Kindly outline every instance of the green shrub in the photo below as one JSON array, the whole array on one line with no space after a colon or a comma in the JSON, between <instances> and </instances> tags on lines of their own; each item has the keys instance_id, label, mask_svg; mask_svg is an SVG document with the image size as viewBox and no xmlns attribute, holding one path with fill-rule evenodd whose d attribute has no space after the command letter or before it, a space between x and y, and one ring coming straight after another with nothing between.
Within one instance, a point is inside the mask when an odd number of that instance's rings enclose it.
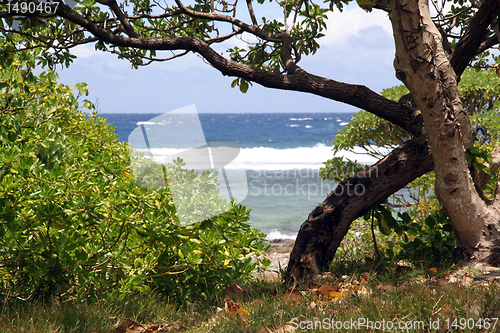
<instances>
[{"instance_id":1,"label":"green shrub","mask_svg":"<svg viewBox=\"0 0 500 333\"><path fill-rule=\"evenodd\" d=\"M35 59L27 51L15 55L0 53L0 291L5 297L46 299L52 295L93 299L100 294L110 292L123 295L130 292L158 288L167 296L183 301L187 298L206 298L232 282L247 275L268 261L265 257L253 263L250 256L262 254L265 246L262 241L265 235L248 225L249 210L233 201L231 210L214 218L185 227L179 224L169 190L138 188L131 174L128 144L118 142L114 129L94 113L87 116L79 109L78 98L87 92L87 86L81 83L71 87L56 83L57 74L49 70L35 77L31 72ZM84 100L84 107L93 109L92 103ZM167 172L173 172L179 165L167 167ZM76 97L73 92L75 88L79 91Z\"/></svg>"}]
</instances>

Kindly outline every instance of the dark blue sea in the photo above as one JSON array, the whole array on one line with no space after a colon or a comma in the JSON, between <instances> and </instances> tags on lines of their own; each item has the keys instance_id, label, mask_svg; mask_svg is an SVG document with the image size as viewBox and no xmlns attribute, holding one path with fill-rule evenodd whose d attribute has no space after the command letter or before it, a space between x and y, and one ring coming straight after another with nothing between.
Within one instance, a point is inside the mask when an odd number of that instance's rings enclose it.
<instances>
[{"instance_id":1,"label":"dark blue sea","mask_svg":"<svg viewBox=\"0 0 500 333\"><path fill-rule=\"evenodd\" d=\"M318 170L326 160L334 156L331 147L336 133L352 119L352 113L274 113L248 114L207 114L199 113L199 119L206 142L228 142L236 144L241 148L238 157L227 168L246 170L248 186L248 194L242 202L247 208L251 208L250 220L253 226L260 229L267 234L269 239L280 238L295 238L300 226L307 218L309 213L334 189L335 183L330 181L322 181L317 175ZM147 133L161 114L103 114L99 116L106 118L108 123L114 124L120 141L128 141L132 131L141 126ZM159 146L160 137L150 136L151 148L156 150L156 154L169 154L168 148L180 148ZM357 155L353 157L362 163L371 164L375 162L371 157Z\"/></svg>"}]
</instances>

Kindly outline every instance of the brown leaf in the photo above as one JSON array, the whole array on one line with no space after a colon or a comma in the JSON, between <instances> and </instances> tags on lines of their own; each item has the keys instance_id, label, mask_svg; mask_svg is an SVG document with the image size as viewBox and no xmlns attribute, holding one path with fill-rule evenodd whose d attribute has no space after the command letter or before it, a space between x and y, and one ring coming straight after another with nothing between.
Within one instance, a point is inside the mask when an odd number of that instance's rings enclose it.
<instances>
[{"instance_id":1,"label":"brown leaf","mask_svg":"<svg viewBox=\"0 0 500 333\"><path fill-rule=\"evenodd\" d=\"M185 332L186 330L186 328L184 326L184 322L181 320L177 320L177 321L164 325L164 331L166 331L171 332L169 331L176 332Z\"/></svg>"},{"instance_id":2,"label":"brown leaf","mask_svg":"<svg viewBox=\"0 0 500 333\"><path fill-rule=\"evenodd\" d=\"M272 333L290 333L295 332L295 329L290 325L286 325L284 326L279 328Z\"/></svg>"},{"instance_id":3,"label":"brown leaf","mask_svg":"<svg viewBox=\"0 0 500 333\"><path fill-rule=\"evenodd\" d=\"M229 314L230 318L232 318L236 315L240 323L240 326L247 328L248 326L244 318L245 316L249 316L250 314L243 308L238 304L227 298L224 299L225 303L225 311Z\"/></svg>"},{"instance_id":4,"label":"brown leaf","mask_svg":"<svg viewBox=\"0 0 500 333\"><path fill-rule=\"evenodd\" d=\"M462 281L461 282L464 287L471 287L474 281L474 277L472 275L466 274L462 277Z\"/></svg>"},{"instance_id":5,"label":"brown leaf","mask_svg":"<svg viewBox=\"0 0 500 333\"><path fill-rule=\"evenodd\" d=\"M248 300L249 298L249 294L247 290L234 283L232 285L227 288L223 290L222 297L224 298L228 298L232 300Z\"/></svg>"},{"instance_id":6,"label":"brown leaf","mask_svg":"<svg viewBox=\"0 0 500 333\"><path fill-rule=\"evenodd\" d=\"M360 278L361 276L361 280L362 282L360 283L363 283L363 278L366 282L366 280L369 280L370 276L371 276L369 272L363 272L365 273L361 273Z\"/></svg>"},{"instance_id":7,"label":"brown leaf","mask_svg":"<svg viewBox=\"0 0 500 333\"><path fill-rule=\"evenodd\" d=\"M302 301L302 296L300 292L296 289L294 289L290 292L286 292L282 297L285 302L289 302L295 305L297 305L301 303Z\"/></svg>"},{"instance_id":8,"label":"brown leaf","mask_svg":"<svg viewBox=\"0 0 500 333\"><path fill-rule=\"evenodd\" d=\"M433 267L431 268L430 268L426 271L430 274L437 274L438 271L437 268Z\"/></svg>"},{"instance_id":9,"label":"brown leaf","mask_svg":"<svg viewBox=\"0 0 500 333\"><path fill-rule=\"evenodd\" d=\"M421 283L425 283L429 280L423 275L417 275L417 277Z\"/></svg>"},{"instance_id":10,"label":"brown leaf","mask_svg":"<svg viewBox=\"0 0 500 333\"><path fill-rule=\"evenodd\" d=\"M438 317L438 316L444 319L444 320L448 319L452 319L452 318L454 314L454 310L450 303L446 303L432 315L431 319L434 321L436 321Z\"/></svg>"},{"instance_id":11,"label":"brown leaf","mask_svg":"<svg viewBox=\"0 0 500 333\"><path fill-rule=\"evenodd\" d=\"M333 285L323 285L315 291L316 296L323 297L328 297L328 294L337 292L339 287L340 282L338 281Z\"/></svg>"},{"instance_id":12,"label":"brown leaf","mask_svg":"<svg viewBox=\"0 0 500 333\"><path fill-rule=\"evenodd\" d=\"M127 329L125 326L121 325L116 327L115 328L113 331L113 333L126 333Z\"/></svg>"},{"instance_id":13,"label":"brown leaf","mask_svg":"<svg viewBox=\"0 0 500 333\"><path fill-rule=\"evenodd\" d=\"M261 328L258 332L259 333L273 333L270 329L265 326Z\"/></svg>"},{"instance_id":14,"label":"brown leaf","mask_svg":"<svg viewBox=\"0 0 500 333\"><path fill-rule=\"evenodd\" d=\"M358 286L360 287L356 290L353 291L356 291L358 295L369 295L371 294L371 290L366 286Z\"/></svg>"}]
</instances>

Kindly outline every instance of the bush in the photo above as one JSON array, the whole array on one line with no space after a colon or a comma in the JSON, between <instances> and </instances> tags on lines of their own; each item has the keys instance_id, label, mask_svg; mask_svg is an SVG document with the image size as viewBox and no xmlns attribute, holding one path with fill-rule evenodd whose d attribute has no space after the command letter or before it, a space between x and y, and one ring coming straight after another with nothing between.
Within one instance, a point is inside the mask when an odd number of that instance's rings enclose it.
<instances>
[{"instance_id":1,"label":"bush","mask_svg":"<svg viewBox=\"0 0 500 333\"><path fill-rule=\"evenodd\" d=\"M113 126L108 125L94 113L87 116L79 109L78 97L87 93L87 86L81 83L71 87L56 83L57 75L50 70L35 76L31 72L35 59L27 51L14 55L3 53L0 58L0 254L0 291L6 297L45 299L55 295L63 297L96 298L100 293L109 292L124 295L129 292L158 288L166 295L184 301L186 297L205 298L211 295L200 290L210 290L212 294L235 280L246 276L267 260L252 261L250 255L262 254L265 246L262 241L265 235L248 225L249 210L233 201L231 210L208 220L185 227L180 225L168 189L159 190L138 188L131 174L128 144L118 142ZM85 99L84 106L92 110L93 104ZM170 171L180 166L169 166ZM73 89L79 90L76 98Z\"/></svg>"}]
</instances>

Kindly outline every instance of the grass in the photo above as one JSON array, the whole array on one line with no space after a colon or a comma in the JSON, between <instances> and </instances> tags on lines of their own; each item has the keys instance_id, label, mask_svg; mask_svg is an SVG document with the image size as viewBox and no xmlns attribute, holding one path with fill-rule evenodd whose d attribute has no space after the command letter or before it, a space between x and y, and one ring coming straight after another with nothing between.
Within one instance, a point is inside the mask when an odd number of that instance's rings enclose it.
<instances>
[{"instance_id":1,"label":"grass","mask_svg":"<svg viewBox=\"0 0 500 333\"><path fill-rule=\"evenodd\" d=\"M144 326L156 324L171 332L272 332L286 325L299 326L309 329L296 332L383 332L375 328L385 320L386 326L391 322L396 325L401 322L409 329L395 329L394 332L444 332L448 331L465 332L500 332L500 323L493 329L493 321L489 330L479 329L480 319L500 317L500 284L494 281L474 285L469 271L463 270L452 271L450 267L441 267L439 271L432 274L424 266L401 270L398 265L385 261L373 263L353 260L337 260L332 267L332 274L296 286L294 297L285 296L290 294L278 279L256 279L240 283L248 292L249 297L236 301L250 316L236 315L231 318L224 309L225 301L220 297L209 303L194 303L181 307L155 293L130 296L122 300L107 297L90 303L74 301L42 303L28 302L3 303L0 312L0 331L5 332L61 333L66 332L114 332L120 319L127 318ZM333 285L336 280L341 282L339 291L347 291L344 297L321 298L316 295L315 289L324 284ZM328 323L333 325L345 322L361 324L371 321L374 327L360 325L336 330L329 329ZM428 328L431 320L435 326L438 319L441 328ZM370 275L362 275L367 278L364 282L360 274L370 268ZM425 325L424 329L408 328L421 323ZM358 292L348 291L358 288Z\"/></svg>"}]
</instances>

